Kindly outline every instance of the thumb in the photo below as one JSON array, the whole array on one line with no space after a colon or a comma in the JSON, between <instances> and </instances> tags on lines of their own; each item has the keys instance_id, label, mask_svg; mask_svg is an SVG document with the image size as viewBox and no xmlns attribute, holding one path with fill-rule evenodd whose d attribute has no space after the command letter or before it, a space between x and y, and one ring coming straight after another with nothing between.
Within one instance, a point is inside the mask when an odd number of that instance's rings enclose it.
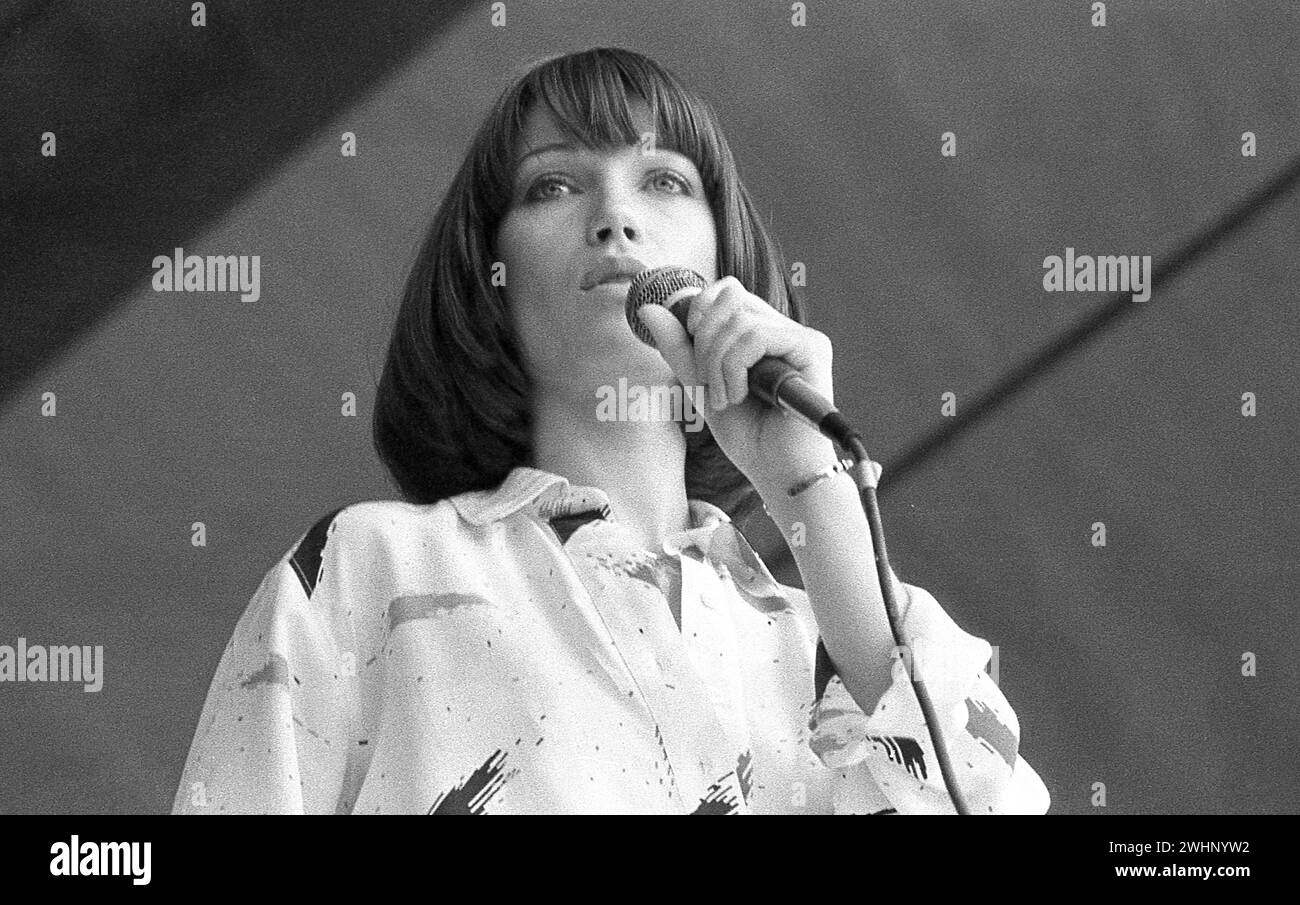
<instances>
[{"instance_id":1,"label":"thumb","mask_svg":"<svg viewBox=\"0 0 1300 905\"><path fill-rule=\"evenodd\" d=\"M679 382L684 386L695 386L699 382L695 367L693 347L684 327L669 310L658 304L645 304L638 309L637 315L653 337L655 346L672 369Z\"/></svg>"}]
</instances>

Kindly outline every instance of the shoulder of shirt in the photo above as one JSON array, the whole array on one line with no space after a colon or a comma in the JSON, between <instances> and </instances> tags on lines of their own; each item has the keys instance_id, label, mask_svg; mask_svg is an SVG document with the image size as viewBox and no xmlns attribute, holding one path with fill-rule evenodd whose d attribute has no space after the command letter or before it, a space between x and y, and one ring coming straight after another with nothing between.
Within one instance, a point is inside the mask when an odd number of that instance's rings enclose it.
<instances>
[{"instance_id":1,"label":"shoulder of shirt","mask_svg":"<svg viewBox=\"0 0 1300 905\"><path fill-rule=\"evenodd\" d=\"M348 532L380 533L408 528L415 522L455 522L455 511L445 500L432 504L415 504L393 500L372 500L357 502L341 507L319 517L305 533L300 535L295 550L316 546L323 547L326 540L337 531Z\"/></svg>"},{"instance_id":2,"label":"shoulder of shirt","mask_svg":"<svg viewBox=\"0 0 1300 905\"><path fill-rule=\"evenodd\" d=\"M297 571L313 576L320 563L321 554L330 538L339 532L351 540L382 543L390 539L408 539L416 535L425 537L454 530L459 522L471 526L484 526L515 514L557 483L564 483L564 479L549 473L529 468L516 468L497 488L466 492L431 503L414 503L398 500L375 500L355 502L322 515L297 541L285 558Z\"/></svg>"}]
</instances>

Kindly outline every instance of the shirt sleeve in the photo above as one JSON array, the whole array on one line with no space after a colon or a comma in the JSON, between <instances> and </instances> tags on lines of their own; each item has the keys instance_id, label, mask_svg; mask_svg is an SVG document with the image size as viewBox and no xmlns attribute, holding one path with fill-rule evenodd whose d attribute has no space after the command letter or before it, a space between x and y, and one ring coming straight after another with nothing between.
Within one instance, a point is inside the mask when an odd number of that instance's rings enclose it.
<instances>
[{"instance_id":1,"label":"shirt sleeve","mask_svg":"<svg viewBox=\"0 0 1300 905\"><path fill-rule=\"evenodd\" d=\"M811 748L823 765L838 771L837 813L955 814L911 680L912 675L925 682L946 745L954 779L972 814L1045 814L1051 802L1045 784L1019 752L1021 732L1017 715L984 668L993 654L989 642L962 631L926 590L895 580L903 623L901 635L907 650L894 658L891 684L868 716L856 703L839 678L820 639L817 656L817 696L809 723ZM881 792L892 808L857 811L852 802L878 801Z\"/></svg>"},{"instance_id":2,"label":"shirt sleeve","mask_svg":"<svg viewBox=\"0 0 1300 905\"><path fill-rule=\"evenodd\" d=\"M351 620L315 591L326 525L316 527L265 576L237 624L212 681L173 804L173 814L320 814L338 811L355 725L355 664L351 650Z\"/></svg>"}]
</instances>

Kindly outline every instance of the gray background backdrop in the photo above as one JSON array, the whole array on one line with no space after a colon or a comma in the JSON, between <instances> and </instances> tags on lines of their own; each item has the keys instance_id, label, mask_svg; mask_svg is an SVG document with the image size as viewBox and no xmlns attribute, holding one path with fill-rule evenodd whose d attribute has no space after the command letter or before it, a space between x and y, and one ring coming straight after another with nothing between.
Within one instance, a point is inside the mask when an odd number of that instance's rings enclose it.
<instances>
[{"instance_id":1,"label":"gray background backdrop","mask_svg":"<svg viewBox=\"0 0 1300 905\"><path fill-rule=\"evenodd\" d=\"M657 57L716 104L748 184L791 260L806 262L813 323L835 340L837 397L886 468L881 501L891 556L906 579L930 590L962 626L999 646L1001 685L1022 720L1022 751L1048 783L1055 813L1296 813L1298 500L1295 390L1300 202L1288 197L1155 295L1142 309L890 483L898 454L939 424L942 392L967 402L1026 355L1106 301L1101 293L1044 293L1041 260L1054 252L1163 255L1284 167L1300 148L1300 15L1292 2L1109 3L1107 27L1090 27L1089 3L810 3L808 27L792 28L788 2L509 2L506 28L490 28L488 3L209 3L206 29L189 25L189 3L137 0L129 4L0 3L3 178L0 319L0 642L104 645L104 691L88 695L77 685L0 684L0 812L166 812L220 653L262 575L321 514L357 500L396 498L370 447L369 409L400 286L420 235L506 73L543 54L616 43ZM246 305L234 294L152 292L150 260L180 245L189 253L261 255L262 299ZM755 518L744 527L781 578L797 581L774 527ZM959 157L939 156L940 133L957 132ZM40 133L57 132L58 158L39 156ZM357 133L359 156L339 156L341 132ZM359 417L340 417L339 396L357 393ZM1258 158L1240 156L1241 132L1257 133ZM58 417L40 417L41 393L57 393ZM193 521L207 523L208 547L190 546ZM1106 522L1107 547L1089 545L1094 521ZM1258 395L1258 417L1240 415L1245 391ZM1242 652L1258 656L1258 676L1241 676ZM1106 808L1091 805L1096 782L1107 788Z\"/></svg>"}]
</instances>

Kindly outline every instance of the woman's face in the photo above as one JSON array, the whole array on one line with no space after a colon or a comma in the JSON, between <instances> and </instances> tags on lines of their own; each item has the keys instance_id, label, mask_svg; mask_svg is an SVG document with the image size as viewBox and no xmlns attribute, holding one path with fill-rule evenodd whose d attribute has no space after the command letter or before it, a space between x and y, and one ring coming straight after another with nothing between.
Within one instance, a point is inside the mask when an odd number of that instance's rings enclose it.
<instances>
[{"instance_id":1,"label":"woman's face","mask_svg":"<svg viewBox=\"0 0 1300 905\"><path fill-rule=\"evenodd\" d=\"M539 383L557 388L579 381L578 392L588 394L591 382L616 382L620 376L646 385L675 383L671 370L657 352L638 341L627 324L624 312L628 279L584 288L585 277L615 256L636 258L647 268L669 265L689 267L711 282L718 278L715 225L700 175L691 160L677 152L636 144L602 153L567 143L548 112L532 110L526 123L524 147L518 150L512 201L496 235L496 253L505 266L505 292L532 376ZM631 106L639 135L652 131L647 104L640 100Z\"/></svg>"}]
</instances>

